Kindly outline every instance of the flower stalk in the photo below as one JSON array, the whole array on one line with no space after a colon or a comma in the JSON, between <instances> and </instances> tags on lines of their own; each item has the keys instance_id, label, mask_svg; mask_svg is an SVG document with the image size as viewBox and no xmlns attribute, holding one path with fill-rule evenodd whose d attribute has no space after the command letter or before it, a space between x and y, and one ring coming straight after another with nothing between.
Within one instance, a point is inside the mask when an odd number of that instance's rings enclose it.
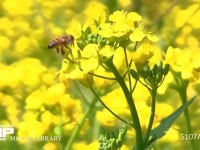
<instances>
[{"instance_id":1,"label":"flower stalk","mask_svg":"<svg viewBox=\"0 0 200 150\"><path fill-rule=\"evenodd\" d=\"M134 126L134 127L136 134L136 146L137 150L143 150L144 148L143 144L143 140L142 131L139 119L135 104L134 103L134 102L131 91L130 92L125 82L123 77L120 74L114 65L112 61L112 59L109 59L106 63L107 67L109 67L114 75L117 81L120 85L120 86L122 89L127 101L131 114Z\"/></svg>"}]
</instances>

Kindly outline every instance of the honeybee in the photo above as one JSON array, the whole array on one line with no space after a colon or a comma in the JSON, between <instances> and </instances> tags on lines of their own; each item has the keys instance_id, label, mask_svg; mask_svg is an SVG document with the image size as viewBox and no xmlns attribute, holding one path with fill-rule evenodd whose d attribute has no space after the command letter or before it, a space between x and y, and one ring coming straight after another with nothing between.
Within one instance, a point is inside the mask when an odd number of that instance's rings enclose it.
<instances>
[{"instance_id":1,"label":"honeybee","mask_svg":"<svg viewBox=\"0 0 200 150\"><path fill-rule=\"evenodd\" d=\"M51 49L56 48L57 53L59 53L60 50L62 55L63 55L65 54L64 47L70 50L71 50L69 46L69 45L73 45L74 41L74 37L71 35L67 35L60 37L53 40L49 42L48 47L48 49Z\"/></svg>"}]
</instances>

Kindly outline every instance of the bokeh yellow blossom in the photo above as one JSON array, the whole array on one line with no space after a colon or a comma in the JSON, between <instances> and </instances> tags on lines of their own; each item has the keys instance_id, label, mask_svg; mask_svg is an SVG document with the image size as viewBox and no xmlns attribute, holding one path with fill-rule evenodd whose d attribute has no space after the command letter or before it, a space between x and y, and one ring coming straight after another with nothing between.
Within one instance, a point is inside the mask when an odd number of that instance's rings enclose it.
<instances>
[{"instance_id":1,"label":"bokeh yellow blossom","mask_svg":"<svg viewBox=\"0 0 200 150\"><path fill-rule=\"evenodd\" d=\"M98 141L95 141L90 144L88 144L84 142L75 143L72 149L75 150L80 149L84 149L91 150L98 149L99 145Z\"/></svg>"},{"instance_id":2,"label":"bokeh yellow blossom","mask_svg":"<svg viewBox=\"0 0 200 150\"><path fill-rule=\"evenodd\" d=\"M60 149L58 144L57 144L53 142L49 142L44 145L42 150L59 150Z\"/></svg>"},{"instance_id":3,"label":"bokeh yellow blossom","mask_svg":"<svg viewBox=\"0 0 200 150\"><path fill-rule=\"evenodd\" d=\"M180 72L183 78L186 79L193 81L198 80L199 78L200 73L199 71L200 65L198 60L199 56L196 50L190 51L192 50L186 50L188 49L183 50L176 48L169 47L167 51L166 57L165 60L168 64L169 63L172 69L177 72Z\"/></svg>"},{"instance_id":4,"label":"bokeh yellow blossom","mask_svg":"<svg viewBox=\"0 0 200 150\"><path fill-rule=\"evenodd\" d=\"M27 121L23 121L19 123L19 129L17 135L20 136L24 137L25 136L30 136L28 137L33 138L41 136L46 132L48 127L47 128L46 124L43 123L35 120L31 120ZM18 141L22 143L27 143L28 138L23 138L25 139L22 138L22 139Z\"/></svg>"},{"instance_id":5,"label":"bokeh yellow blossom","mask_svg":"<svg viewBox=\"0 0 200 150\"><path fill-rule=\"evenodd\" d=\"M14 0L4 0L2 4L3 8L5 9L8 14L14 16L27 15L31 14L31 10L33 5L31 1L21 0L18 1L18 2ZM21 5L22 4L24 5Z\"/></svg>"},{"instance_id":6,"label":"bokeh yellow blossom","mask_svg":"<svg viewBox=\"0 0 200 150\"><path fill-rule=\"evenodd\" d=\"M130 118L130 112L124 96L121 90L122 89L116 88L118 89L115 89L111 92L103 97L102 99L105 104L115 113L120 116L123 116L125 118ZM97 114L97 119L103 126L111 128L110 127L118 126L116 125L119 124L119 120L114 116L107 110L105 108L101 111L98 111Z\"/></svg>"}]
</instances>

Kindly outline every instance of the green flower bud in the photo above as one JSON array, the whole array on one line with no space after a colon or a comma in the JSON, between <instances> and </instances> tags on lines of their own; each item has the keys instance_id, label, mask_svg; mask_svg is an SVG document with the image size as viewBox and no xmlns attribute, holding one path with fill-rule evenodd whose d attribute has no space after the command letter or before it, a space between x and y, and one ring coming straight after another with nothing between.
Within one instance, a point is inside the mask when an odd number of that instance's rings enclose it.
<instances>
[{"instance_id":1,"label":"green flower bud","mask_svg":"<svg viewBox=\"0 0 200 150\"><path fill-rule=\"evenodd\" d=\"M83 41L82 40L77 42L78 47L82 50L87 44Z\"/></svg>"},{"instance_id":2,"label":"green flower bud","mask_svg":"<svg viewBox=\"0 0 200 150\"><path fill-rule=\"evenodd\" d=\"M130 72L131 76L135 79L138 80L139 79L139 75L135 70L131 69Z\"/></svg>"},{"instance_id":3,"label":"green flower bud","mask_svg":"<svg viewBox=\"0 0 200 150\"><path fill-rule=\"evenodd\" d=\"M164 75L167 75L169 71L170 66L168 65L170 64L166 64L164 67L163 72Z\"/></svg>"}]
</instances>

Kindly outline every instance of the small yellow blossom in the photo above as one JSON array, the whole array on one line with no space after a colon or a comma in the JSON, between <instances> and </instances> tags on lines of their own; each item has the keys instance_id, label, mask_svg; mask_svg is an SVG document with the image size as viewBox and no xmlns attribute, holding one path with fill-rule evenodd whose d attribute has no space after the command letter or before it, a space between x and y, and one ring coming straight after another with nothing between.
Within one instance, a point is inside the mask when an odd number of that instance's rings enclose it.
<instances>
[{"instance_id":1,"label":"small yellow blossom","mask_svg":"<svg viewBox=\"0 0 200 150\"><path fill-rule=\"evenodd\" d=\"M62 80L69 79L77 79L82 80L82 79L84 80L85 79L85 75L84 75L83 71L80 70L80 66L77 65L69 61L67 62L63 61L62 67L59 72L56 73L60 76L61 81Z\"/></svg>"},{"instance_id":2,"label":"small yellow blossom","mask_svg":"<svg viewBox=\"0 0 200 150\"><path fill-rule=\"evenodd\" d=\"M17 116L19 115L20 111L18 107L19 107L19 105L12 96L5 94L4 94L0 92L0 100L1 114L1 118L2 117L8 120L13 124L17 125L19 122L19 118ZM0 119L1 120L3 118Z\"/></svg>"},{"instance_id":3,"label":"small yellow blossom","mask_svg":"<svg viewBox=\"0 0 200 150\"><path fill-rule=\"evenodd\" d=\"M95 141L93 142L89 144L88 144L84 142L77 142L73 144L72 150L82 149L93 150L100 148L99 147L99 142L97 141Z\"/></svg>"},{"instance_id":4,"label":"small yellow blossom","mask_svg":"<svg viewBox=\"0 0 200 150\"><path fill-rule=\"evenodd\" d=\"M200 13L195 14L195 17L193 16L196 10L198 9L199 5L200 4L194 4L192 5L191 5L187 8L183 10L180 10L177 14L175 21L176 28L177 27L181 27L187 23L189 21L193 25L197 27L200 26L197 24L199 24L196 19L199 17ZM190 20L191 19L193 20Z\"/></svg>"},{"instance_id":5,"label":"small yellow blossom","mask_svg":"<svg viewBox=\"0 0 200 150\"><path fill-rule=\"evenodd\" d=\"M53 124L59 123L59 119L53 114L49 111L46 111L42 113L41 118L41 122L45 123L47 127L48 127Z\"/></svg>"},{"instance_id":6,"label":"small yellow blossom","mask_svg":"<svg viewBox=\"0 0 200 150\"><path fill-rule=\"evenodd\" d=\"M127 13L123 11L114 11L116 12L112 12L114 13L109 16L109 20L113 22L123 22L127 19L126 18Z\"/></svg>"},{"instance_id":7,"label":"small yellow blossom","mask_svg":"<svg viewBox=\"0 0 200 150\"><path fill-rule=\"evenodd\" d=\"M160 39L156 36L152 34L148 33L149 34L146 34L148 40L152 42L158 42L159 40Z\"/></svg>"},{"instance_id":8,"label":"small yellow blossom","mask_svg":"<svg viewBox=\"0 0 200 150\"><path fill-rule=\"evenodd\" d=\"M27 136L32 137L32 138L41 136L47 131L47 127L46 124L43 123L36 120L30 120L28 121L23 121L19 123L19 126L17 134L19 136ZM27 138L23 139L23 138L20 140L18 141L22 143L26 143L29 141L27 141L28 139Z\"/></svg>"},{"instance_id":9,"label":"small yellow blossom","mask_svg":"<svg viewBox=\"0 0 200 150\"><path fill-rule=\"evenodd\" d=\"M116 88L118 89L115 89L111 92L102 98L103 102L114 112L120 116L125 116L123 117L129 118L130 116L130 114L128 106L124 96L121 90L121 89ZM98 121L103 125L107 127L114 127L114 124L117 125L118 121L108 110L104 109L103 110L98 112L96 118L97 116Z\"/></svg>"},{"instance_id":10,"label":"small yellow blossom","mask_svg":"<svg viewBox=\"0 0 200 150\"><path fill-rule=\"evenodd\" d=\"M167 51L166 57L165 61L170 65L173 70L177 72L180 72L183 78L192 81L198 80L200 76L200 70L199 72L200 64L198 58L200 57L200 53L199 55L198 50L190 50L184 49L186 50L181 50L177 48L175 48L169 47Z\"/></svg>"},{"instance_id":11,"label":"small yellow blossom","mask_svg":"<svg viewBox=\"0 0 200 150\"><path fill-rule=\"evenodd\" d=\"M103 37L108 38L112 37L112 31L113 33L111 24L107 23L102 23L100 26L101 30L97 32Z\"/></svg>"},{"instance_id":12,"label":"small yellow blossom","mask_svg":"<svg viewBox=\"0 0 200 150\"><path fill-rule=\"evenodd\" d=\"M130 27L124 22L118 22L112 25L112 36L115 37L120 37L127 34L130 30Z\"/></svg>"},{"instance_id":13,"label":"small yellow blossom","mask_svg":"<svg viewBox=\"0 0 200 150\"><path fill-rule=\"evenodd\" d=\"M131 0L119 0L118 2L121 7L124 8L130 7L132 3L131 4Z\"/></svg>"},{"instance_id":14,"label":"small yellow blossom","mask_svg":"<svg viewBox=\"0 0 200 150\"><path fill-rule=\"evenodd\" d=\"M38 109L43 105L44 95L46 91L46 89L44 88L40 88L42 89L39 89L31 93L26 99L26 109Z\"/></svg>"},{"instance_id":15,"label":"small yellow blossom","mask_svg":"<svg viewBox=\"0 0 200 150\"><path fill-rule=\"evenodd\" d=\"M47 143L43 146L42 150L59 150L59 148L58 144L57 144L53 142L49 142Z\"/></svg>"},{"instance_id":16,"label":"small yellow blossom","mask_svg":"<svg viewBox=\"0 0 200 150\"><path fill-rule=\"evenodd\" d=\"M48 72L44 72L41 76L41 80L44 84L51 85L55 82L55 75L52 73Z\"/></svg>"},{"instance_id":17,"label":"small yellow blossom","mask_svg":"<svg viewBox=\"0 0 200 150\"><path fill-rule=\"evenodd\" d=\"M77 39L81 36L81 26L80 22L79 22L75 19L73 19L69 24L69 28L66 29L66 33L68 34L72 34L76 40Z\"/></svg>"},{"instance_id":18,"label":"small yellow blossom","mask_svg":"<svg viewBox=\"0 0 200 150\"><path fill-rule=\"evenodd\" d=\"M145 101L138 101L134 104L136 104L136 106L140 120L141 124L141 126L144 132L146 130L149 119L150 113L150 108Z\"/></svg>"},{"instance_id":19,"label":"small yellow blossom","mask_svg":"<svg viewBox=\"0 0 200 150\"><path fill-rule=\"evenodd\" d=\"M10 41L8 37L4 36L0 36L0 54L4 53L3 52L3 50L8 49L8 48L10 45Z\"/></svg>"},{"instance_id":20,"label":"small yellow blossom","mask_svg":"<svg viewBox=\"0 0 200 150\"><path fill-rule=\"evenodd\" d=\"M30 58L25 58L17 62L12 64L13 68L13 78L17 78L18 80L23 82L26 85L31 85L33 87L39 84L40 84L40 77L43 72L46 71L46 67L42 65L40 61L38 59ZM23 77L26 76L26 78ZM35 69L30 69L33 68Z\"/></svg>"},{"instance_id":21,"label":"small yellow blossom","mask_svg":"<svg viewBox=\"0 0 200 150\"><path fill-rule=\"evenodd\" d=\"M106 18L106 8L102 3L95 1L91 1L87 7L84 11L84 15L87 17L85 17L86 19L84 27L85 26L90 27L92 31L96 32L98 28L97 25L98 24L105 22Z\"/></svg>"},{"instance_id":22,"label":"small yellow blossom","mask_svg":"<svg viewBox=\"0 0 200 150\"><path fill-rule=\"evenodd\" d=\"M83 52L81 54L81 59L80 66L83 72L86 73L96 69L98 66L99 65L98 54L99 49L97 45L95 44L88 44L85 48L84 46Z\"/></svg>"},{"instance_id":23,"label":"small yellow blossom","mask_svg":"<svg viewBox=\"0 0 200 150\"><path fill-rule=\"evenodd\" d=\"M128 13L124 11L117 11L113 12L109 17L109 21L111 22L107 22L100 24L100 29L98 33L103 37L108 37L106 38L115 37L121 37L127 34L132 31L134 32L135 28L136 28L135 23L141 21L142 19L137 13L133 13L133 12ZM138 35L140 36L142 34Z\"/></svg>"},{"instance_id":24,"label":"small yellow blossom","mask_svg":"<svg viewBox=\"0 0 200 150\"><path fill-rule=\"evenodd\" d=\"M24 15L30 15L32 13L31 9L33 5L32 1L20 0L17 1L13 0L4 0L2 4L3 8L6 10L8 14L15 16Z\"/></svg>"},{"instance_id":25,"label":"small yellow blossom","mask_svg":"<svg viewBox=\"0 0 200 150\"><path fill-rule=\"evenodd\" d=\"M160 121L161 121L166 117L172 113L174 112L174 108L168 104L164 103L157 103L156 106L156 112L155 110L156 113L154 119L154 126L155 126L159 125Z\"/></svg>"},{"instance_id":26,"label":"small yellow blossom","mask_svg":"<svg viewBox=\"0 0 200 150\"><path fill-rule=\"evenodd\" d=\"M0 76L0 84L1 82L0 87L2 88L7 86L13 88L17 87L17 86L19 82L19 80L15 77L13 73L13 69L12 69L13 67L2 64L0 64L0 71L1 69Z\"/></svg>"},{"instance_id":27,"label":"small yellow blossom","mask_svg":"<svg viewBox=\"0 0 200 150\"><path fill-rule=\"evenodd\" d=\"M147 43L145 43L141 45L136 51L132 53L132 58L134 62L134 63L139 64L145 64L154 54L154 49L152 49L151 45Z\"/></svg>"},{"instance_id":28,"label":"small yellow blossom","mask_svg":"<svg viewBox=\"0 0 200 150\"><path fill-rule=\"evenodd\" d=\"M93 82L94 86L101 88L101 89L106 87L113 83L113 81L107 80L100 78L94 76L93 78ZM97 67L99 68L95 70L94 73L95 74L104 76L112 78L114 78L113 74L109 72L108 72L102 67Z\"/></svg>"},{"instance_id":29,"label":"small yellow blossom","mask_svg":"<svg viewBox=\"0 0 200 150\"><path fill-rule=\"evenodd\" d=\"M65 116L66 116L67 119L71 121L75 121L75 123L78 119L79 121L82 116L82 109L80 101L76 100L71 98L70 95L66 94L60 98L59 103L60 104Z\"/></svg>"},{"instance_id":30,"label":"small yellow blossom","mask_svg":"<svg viewBox=\"0 0 200 150\"><path fill-rule=\"evenodd\" d=\"M133 26L135 22L141 22L142 21L142 17L137 13L135 12L131 12L127 14L127 20L126 20L130 26Z\"/></svg>"},{"instance_id":31,"label":"small yellow blossom","mask_svg":"<svg viewBox=\"0 0 200 150\"><path fill-rule=\"evenodd\" d=\"M37 120L39 113L40 112L33 111L31 110L27 110L23 115L22 117L23 121L27 121L28 123L28 121Z\"/></svg>"},{"instance_id":32,"label":"small yellow blossom","mask_svg":"<svg viewBox=\"0 0 200 150\"><path fill-rule=\"evenodd\" d=\"M59 100L63 95L64 97L65 91L65 85L63 83L59 83L54 85L53 85L47 89L44 95L43 96L43 100L44 104L51 106L56 104L56 102L57 104Z\"/></svg>"},{"instance_id":33,"label":"small yellow blossom","mask_svg":"<svg viewBox=\"0 0 200 150\"><path fill-rule=\"evenodd\" d=\"M138 28L134 30L133 33L130 34L130 40L134 42L142 41L146 35L145 34L142 29Z\"/></svg>"},{"instance_id":34,"label":"small yellow blossom","mask_svg":"<svg viewBox=\"0 0 200 150\"><path fill-rule=\"evenodd\" d=\"M110 58L110 57L114 55L114 48L108 45L106 45L102 48L101 48L99 53L101 56L102 57Z\"/></svg>"},{"instance_id":35,"label":"small yellow blossom","mask_svg":"<svg viewBox=\"0 0 200 150\"><path fill-rule=\"evenodd\" d=\"M124 62L125 57L124 54L124 49L121 47L120 47L116 49L113 57L113 62L115 65L119 70L123 69L123 71L122 71L123 73L125 66L124 68L125 64L125 60ZM125 71L127 71L126 69ZM127 52L128 54L128 51Z\"/></svg>"},{"instance_id":36,"label":"small yellow blossom","mask_svg":"<svg viewBox=\"0 0 200 150\"><path fill-rule=\"evenodd\" d=\"M101 123L100 124L108 128L112 128L117 126L118 119L117 121L116 117L113 116L108 110L104 109L102 111L98 111L96 115L97 120Z\"/></svg>"},{"instance_id":37,"label":"small yellow blossom","mask_svg":"<svg viewBox=\"0 0 200 150\"><path fill-rule=\"evenodd\" d=\"M99 23L104 22L106 18L106 8L103 4L96 1L91 1L85 10L84 13L87 17L97 21Z\"/></svg>"},{"instance_id":38,"label":"small yellow blossom","mask_svg":"<svg viewBox=\"0 0 200 150\"><path fill-rule=\"evenodd\" d=\"M178 146L178 144L182 145L182 142L180 142L180 134L177 129L178 127L173 125L166 133L166 135L162 138L161 138L159 142L163 142L164 143L169 142L173 143L176 142L177 144Z\"/></svg>"},{"instance_id":39,"label":"small yellow blossom","mask_svg":"<svg viewBox=\"0 0 200 150\"><path fill-rule=\"evenodd\" d=\"M17 40L15 44L15 49L17 53L24 53L22 54L28 53L26 54L33 52L30 50L34 47L37 47L37 41L36 43L35 39L30 39L30 37L22 36L23 37L19 37L21 38Z\"/></svg>"}]
</instances>

